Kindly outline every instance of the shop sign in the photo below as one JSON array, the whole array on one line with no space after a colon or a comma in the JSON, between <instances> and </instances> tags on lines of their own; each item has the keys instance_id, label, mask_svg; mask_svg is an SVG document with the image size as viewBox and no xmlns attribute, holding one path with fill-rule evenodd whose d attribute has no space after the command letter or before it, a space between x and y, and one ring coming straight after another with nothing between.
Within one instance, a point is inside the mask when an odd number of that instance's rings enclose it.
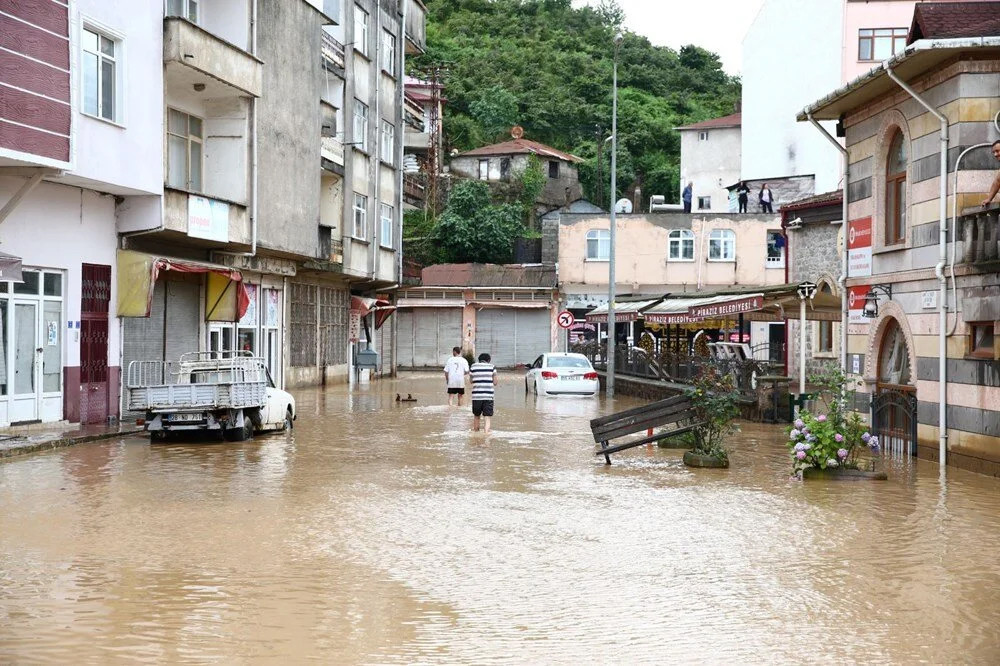
<instances>
[{"instance_id":1,"label":"shop sign","mask_svg":"<svg viewBox=\"0 0 1000 666\"><path fill-rule=\"evenodd\" d=\"M700 323L704 320L699 317L693 317L685 313L672 314L660 313L646 313L643 318L646 322L671 325L674 324L685 324Z\"/></svg>"},{"instance_id":2,"label":"shop sign","mask_svg":"<svg viewBox=\"0 0 1000 666\"><path fill-rule=\"evenodd\" d=\"M867 293L870 291L870 285L848 286L848 309L849 313L848 322L851 324L867 324L869 320L863 316L864 307Z\"/></svg>"},{"instance_id":3,"label":"shop sign","mask_svg":"<svg viewBox=\"0 0 1000 666\"><path fill-rule=\"evenodd\" d=\"M349 310L349 341L355 343L360 341L361 331L361 312L358 310Z\"/></svg>"},{"instance_id":4,"label":"shop sign","mask_svg":"<svg viewBox=\"0 0 1000 666\"><path fill-rule=\"evenodd\" d=\"M225 243L229 243L229 204L199 196L188 195L188 237L204 239Z\"/></svg>"},{"instance_id":5,"label":"shop sign","mask_svg":"<svg viewBox=\"0 0 1000 666\"><path fill-rule=\"evenodd\" d=\"M717 303L691 306L688 311L689 317L704 318L721 317L731 315L755 311L763 307L763 295L756 295L749 297Z\"/></svg>"},{"instance_id":6,"label":"shop sign","mask_svg":"<svg viewBox=\"0 0 1000 666\"><path fill-rule=\"evenodd\" d=\"M872 217L866 217L850 221L848 227L848 237L847 241L849 269L848 276L853 277L872 276Z\"/></svg>"}]
</instances>

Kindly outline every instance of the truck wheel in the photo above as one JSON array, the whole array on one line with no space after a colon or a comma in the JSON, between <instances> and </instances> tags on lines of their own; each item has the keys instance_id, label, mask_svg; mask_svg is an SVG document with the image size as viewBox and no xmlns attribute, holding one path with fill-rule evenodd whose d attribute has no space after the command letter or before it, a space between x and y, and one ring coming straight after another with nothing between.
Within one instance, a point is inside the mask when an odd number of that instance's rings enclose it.
<instances>
[{"instance_id":1,"label":"truck wheel","mask_svg":"<svg viewBox=\"0 0 1000 666\"><path fill-rule=\"evenodd\" d=\"M240 442L245 441L251 438L253 434L253 426L252 422L248 417L244 417L244 426L241 428L233 428L225 430L225 440L232 442Z\"/></svg>"},{"instance_id":2,"label":"truck wheel","mask_svg":"<svg viewBox=\"0 0 1000 666\"><path fill-rule=\"evenodd\" d=\"M166 432L161 430L155 431L150 431L150 438L151 442L162 442L167 439Z\"/></svg>"}]
</instances>

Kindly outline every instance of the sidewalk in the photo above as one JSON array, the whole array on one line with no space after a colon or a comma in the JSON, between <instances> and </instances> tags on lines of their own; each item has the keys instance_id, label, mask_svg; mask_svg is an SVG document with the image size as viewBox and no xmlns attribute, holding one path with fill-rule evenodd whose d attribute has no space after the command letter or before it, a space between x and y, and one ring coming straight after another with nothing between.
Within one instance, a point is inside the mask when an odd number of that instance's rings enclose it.
<instances>
[{"instance_id":1,"label":"sidewalk","mask_svg":"<svg viewBox=\"0 0 1000 666\"><path fill-rule=\"evenodd\" d=\"M73 427L73 424L34 424L30 426L6 428L0 430L0 459L31 453L66 447L82 443L125 436L142 432L144 428L131 424L121 424L113 426L94 425Z\"/></svg>"}]
</instances>

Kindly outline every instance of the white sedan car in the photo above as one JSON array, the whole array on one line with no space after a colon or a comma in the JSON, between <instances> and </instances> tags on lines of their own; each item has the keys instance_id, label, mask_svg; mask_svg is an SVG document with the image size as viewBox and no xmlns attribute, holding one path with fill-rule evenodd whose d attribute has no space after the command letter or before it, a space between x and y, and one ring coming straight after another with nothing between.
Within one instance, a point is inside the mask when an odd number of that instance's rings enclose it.
<instances>
[{"instance_id":1,"label":"white sedan car","mask_svg":"<svg viewBox=\"0 0 1000 666\"><path fill-rule=\"evenodd\" d=\"M525 379L525 391L533 390L535 394L548 395L596 395L599 390L598 375L586 356L576 353L547 353L538 357L529 367Z\"/></svg>"}]
</instances>

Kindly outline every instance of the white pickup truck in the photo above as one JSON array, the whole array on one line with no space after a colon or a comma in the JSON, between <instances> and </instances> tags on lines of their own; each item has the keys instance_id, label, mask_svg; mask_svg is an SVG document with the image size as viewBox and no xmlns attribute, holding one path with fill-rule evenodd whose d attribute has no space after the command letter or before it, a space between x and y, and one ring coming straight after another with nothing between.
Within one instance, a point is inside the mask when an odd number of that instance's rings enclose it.
<instances>
[{"instance_id":1,"label":"white pickup truck","mask_svg":"<svg viewBox=\"0 0 1000 666\"><path fill-rule=\"evenodd\" d=\"M131 361L128 367L126 380L127 406L130 411L145 412L145 427L153 439L164 439L169 433L204 430L220 433L229 441L242 441L250 438L257 431L290 429L296 417L295 400L290 394L275 387L263 359L246 352L192 352L181 356L179 362L147 361Z\"/></svg>"}]
</instances>

